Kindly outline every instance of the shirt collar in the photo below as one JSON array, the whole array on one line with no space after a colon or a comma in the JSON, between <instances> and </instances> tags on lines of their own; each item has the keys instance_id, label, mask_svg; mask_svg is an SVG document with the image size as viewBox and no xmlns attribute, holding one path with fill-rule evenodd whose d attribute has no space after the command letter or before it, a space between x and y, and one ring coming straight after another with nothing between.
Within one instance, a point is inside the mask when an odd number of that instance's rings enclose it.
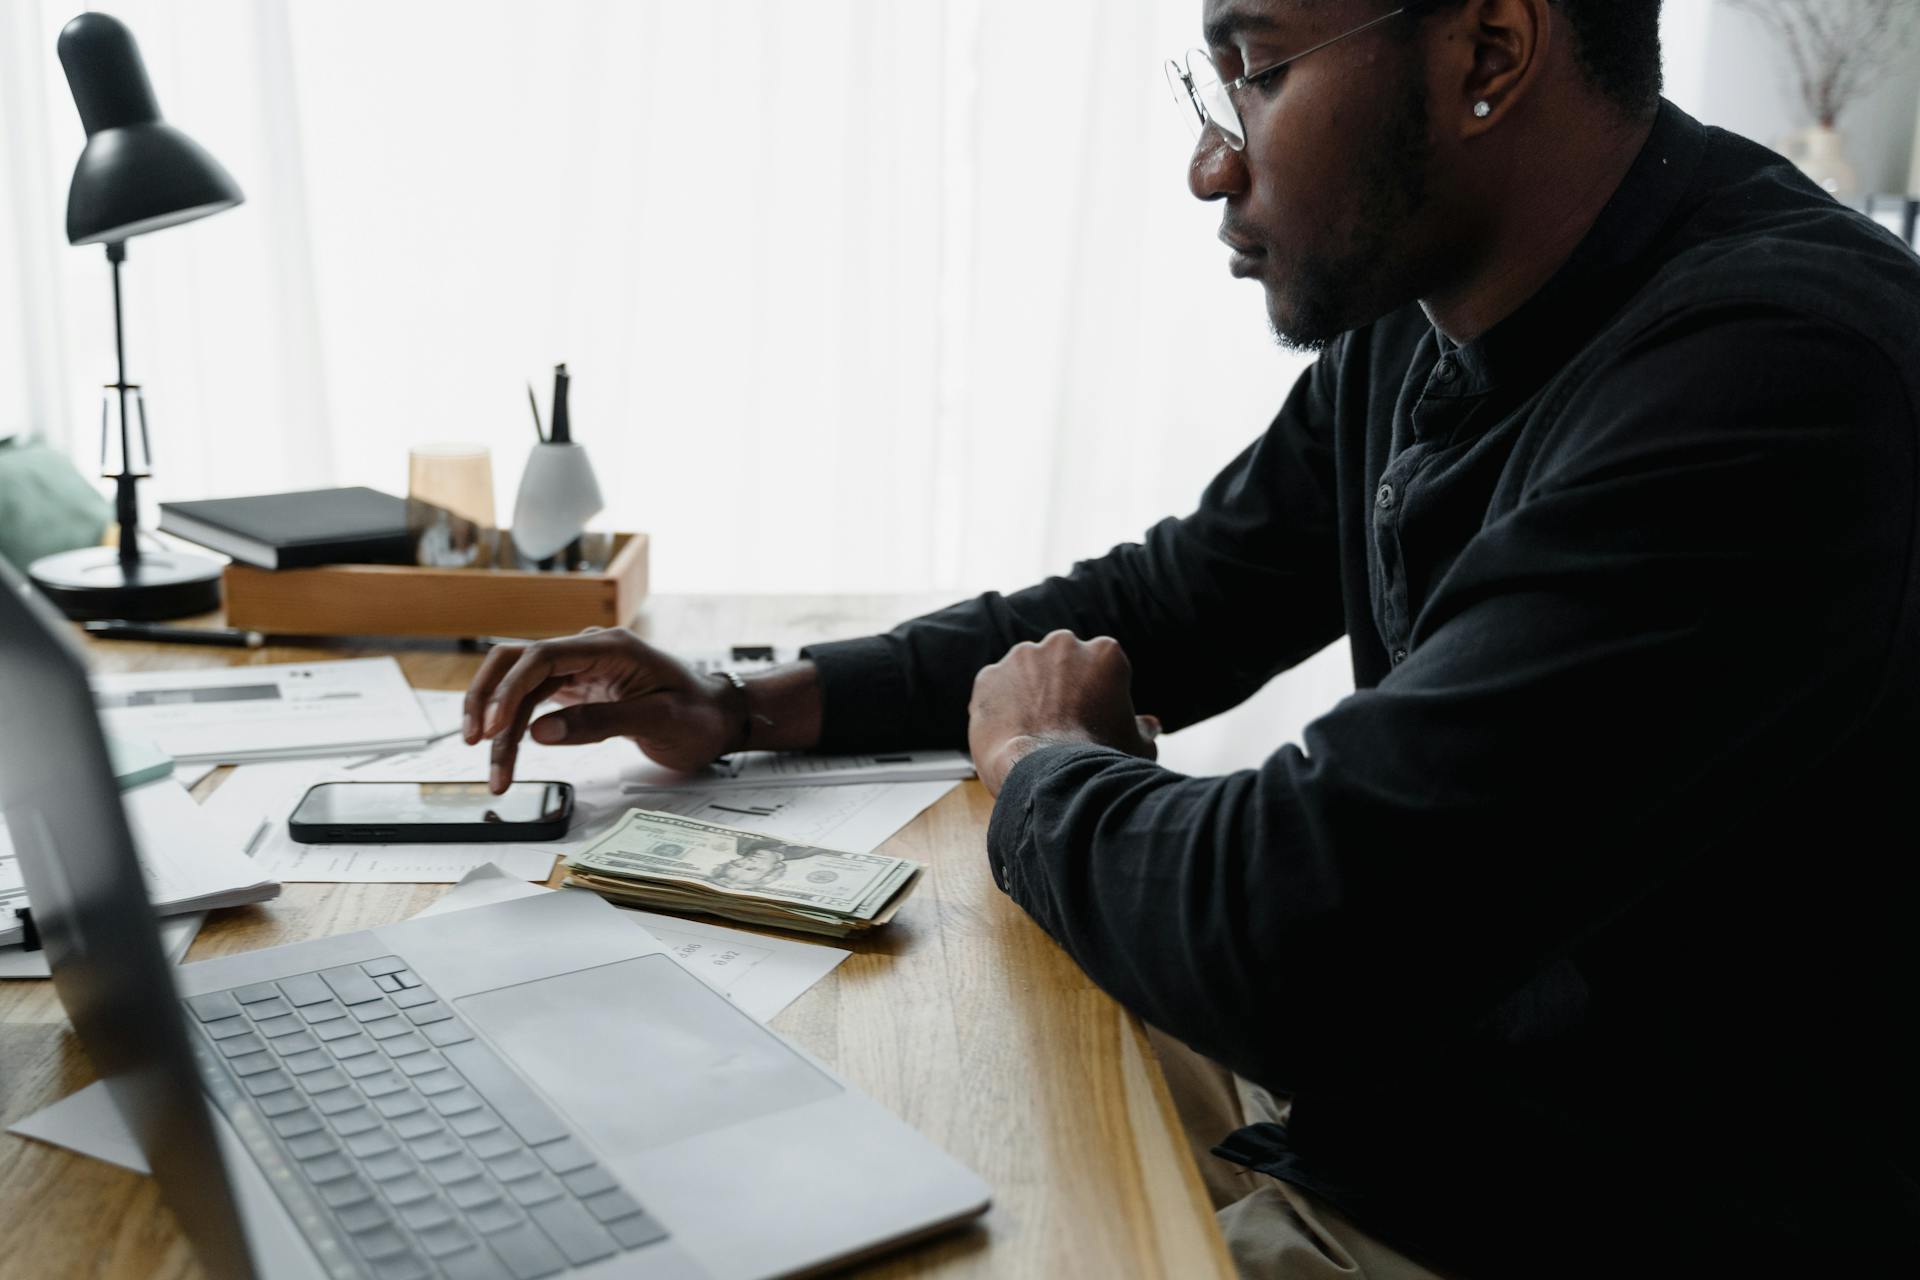
<instances>
[{"instance_id":1,"label":"shirt collar","mask_svg":"<svg viewBox=\"0 0 1920 1280\"><path fill-rule=\"evenodd\" d=\"M1468 375L1465 380L1473 390L1486 391L1499 383L1536 378L1556 367L1581 346L1624 301L1640 288L1659 265L1651 251L1689 189L1707 141L1704 126L1663 98L1649 137L1621 183L1573 254L1538 293L1490 330L1464 345L1457 345L1436 332L1440 353L1452 353Z\"/></svg>"}]
</instances>

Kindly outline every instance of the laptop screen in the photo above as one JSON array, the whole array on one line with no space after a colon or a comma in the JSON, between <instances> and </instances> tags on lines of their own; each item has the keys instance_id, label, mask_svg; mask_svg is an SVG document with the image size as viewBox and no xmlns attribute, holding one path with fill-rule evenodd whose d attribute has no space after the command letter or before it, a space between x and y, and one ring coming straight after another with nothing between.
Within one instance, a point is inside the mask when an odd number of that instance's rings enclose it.
<instances>
[{"instance_id":1,"label":"laptop screen","mask_svg":"<svg viewBox=\"0 0 1920 1280\"><path fill-rule=\"evenodd\" d=\"M83 659L69 628L4 559L0 559L0 805L26 897L60 997L83 1046L147 1157L162 1190L209 1276L254 1276L232 1190L190 1052L170 966L165 960L89 691Z\"/></svg>"}]
</instances>

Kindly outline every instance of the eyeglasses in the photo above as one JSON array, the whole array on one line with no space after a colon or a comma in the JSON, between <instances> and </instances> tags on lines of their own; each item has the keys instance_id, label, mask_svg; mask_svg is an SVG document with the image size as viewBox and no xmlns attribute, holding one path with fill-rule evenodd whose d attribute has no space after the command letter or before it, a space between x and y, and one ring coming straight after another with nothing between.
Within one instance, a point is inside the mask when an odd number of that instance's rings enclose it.
<instances>
[{"instance_id":1,"label":"eyeglasses","mask_svg":"<svg viewBox=\"0 0 1920 1280\"><path fill-rule=\"evenodd\" d=\"M1231 81L1223 82L1209 54L1196 48L1185 54L1185 65L1170 59L1165 63L1166 74L1176 102L1192 110L1182 112L1197 139L1209 123L1214 126L1233 151L1245 149L1246 131L1232 96L1251 83L1265 81L1295 61L1359 34L1408 11L1405 5L1314 46Z\"/></svg>"}]
</instances>

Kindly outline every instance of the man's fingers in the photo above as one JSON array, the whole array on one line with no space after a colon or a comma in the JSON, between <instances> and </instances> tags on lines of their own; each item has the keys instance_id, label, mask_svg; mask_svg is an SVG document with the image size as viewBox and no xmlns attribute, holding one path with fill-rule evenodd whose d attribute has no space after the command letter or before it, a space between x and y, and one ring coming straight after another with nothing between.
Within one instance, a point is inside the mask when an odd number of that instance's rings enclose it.
<instances>
[{"instance_id":1,"label":"man's fingers","mask_svg":"<svg viewBox=\"0 0 1920 1280\"><path fill-rule=\"evenodd\" d=\"M562 678L552 677L538 685L516 705L511 718L495 737L491 752L489 779L490 790L496 794L502 793L511 782L520 740L525 731L533 710L547 695L560 685Z\"/></svg>"},{"instance_id":2,"label":"man's fingers","mask_svg":"<svg viewBox=\"0 0 1920 1280\"><path fill-rule=\"evenodd\" d=\"M524 647L516 645L500 645L488 652L470 684L463 703L463 738L470 745L479 741L482 733L483 714L493 690L500 680L524 652Z\"/></svg>"}]
</instances>

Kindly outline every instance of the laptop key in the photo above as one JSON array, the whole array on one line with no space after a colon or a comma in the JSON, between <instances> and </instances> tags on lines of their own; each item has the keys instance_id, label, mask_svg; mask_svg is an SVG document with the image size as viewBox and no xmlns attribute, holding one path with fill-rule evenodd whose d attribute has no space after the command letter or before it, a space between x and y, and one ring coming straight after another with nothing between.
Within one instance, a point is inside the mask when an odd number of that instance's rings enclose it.
<instances>
[{"instance_id":1,"label":"laptop key","mask_svg":"<svg viewBox=\"0 0 1920 1280\"><path fill-rule=\"evenodd\" d=\"M336 1068L330 1065L323 1070L304 1075L298 1077L300 1084L311 1094L318 1095L329 1091L346 1087L349 1082L347 1077Z\"/></svg>"},{"instance_id":2,"label":"laptop key","mask_svg":"<svg viewBox=\"0 0 1920 1280\"><path fill-rule=\"evenodd\" d=\"M222 991L191 997L185 1001L200 1022L209 1023L240 1015L242 1008L233 993Z\"/></svg>"},{"instance_id":3,"label":"laptop key","mask_svg":"<svg viewBox=\"0 0 1920 1280\"><path fill-rule=\"evenodd\" d=\"M279 1017L265 1020L254 1024L255 1028L264 1036L270 1040L304 1031L306 1025L300 1018L287 1014Z\"/></svg>"},{"instance_id":4,"label":"laptop key","mask_svg":"<svg viewBox=\"0 0 1920 1280\"><path fill-rule=\"evenodd\" d=\"M442 1185L446 1186L478 1176L481 1171L479 1164L466 1154L460 1153L442 1158L423 1162L429 1175Z\"/></svg>"},{"instance_id":5,"label":"laptop key","mask_svg":"<svg viewBox=\"0 0 1920 1280\"><path fill-rule=\"evenodd\" d=\"M274 1051L284 1056L313 1051L319 1048L319 1042L309 1031L302 1030L270 1040L269 1047Z\"/></svg>"},{"instance_id":6,"label":"laptop key","mask_svg":"<svg viewBox=\"0 0 1920 1280\"><path fill-rule=\"evenodd\" d=\"M361 1099L351 1090L335 1090L319 1096L315 1099L315 1104L323 1115L335 1115L361 1105Z\"/></svg>"},{"instance_id":7,"label":"laptop key","mask_svg":"<svg viewBox=\"0 0 1920 1280\"><path fill-rule=\"evenodd\" d=\"M222 1039L217 1042L221 1053L230 1059L262 1051L266 1048L264 1041L249 1030L245 1034Z\"/></svg>"},{"instance_id":8,"label":"laptop key","mask_svg":"<svg viewBox=\"0 0 1920 1280\"><path fill-rule=\"evenodd\" d=\"M465 1148L458 1140L443 1132L437 1132L410 1142L409 1146L415 1157L423 1162L436 1160L462 1153Z\"/></svg>"},{"instance_id":9,"label":"laptop key","mask_svg":"<svg viewBox=\"0 0 1920 1280\"><path fill-rule=\"evenodd\" d=\"M548 1202L565 1194L558 1181L549 1174L542 1172L534 1176L507 1183L506 1189L511 1197L520 1205L530 1207Z\"/></svg>"},{"instance_id":10,"label":"laptop key","mask_svg":"<svg viewBox=\"0 0 1920 1280\"><path fill-rule=\"evenodd\" d=\"M406 963L397 956L387 956L364 962L360 966L363 972L372 977L398 972L407 969Z\"/></svg>"},{"instance_id":11,"label":"laptop key","mask_svg":"<svg viewBox=\"0 0 1920 1280\"><path fill-rule=\"evenodd\" d=\"M368 1098L375 1099L405 1090L408 1086L408 1081L396 1073L389 1071L367 1076L359 1080L359 1087Z\"/></svg>"},{"instance_id":12,"label":"laptop key","mask_svg":"<svg viewBox=\"0 0 1920 1280\"><path fill-rule=\"evenodd\" d=\"M436 1066L430 1073L423 1073L413 1080L413 1084L423 1094L429 1096L449 1092L463 1087L465 1082L457 1072Z\"/></svg>"},{"instance_id":13,"label":"laptop key","mask_svg":"<svg viewBox=\"0 0 1920 1280\"><path fill-rule=\"evenodd\" d=\"M204 1028L208 1035L217 1041L248 1034L250 1029L248 1021L242 1016L235 1015L220 1020L203 1023Z\"/></svg>"},{"instance_id":14,"label":"laptop key","mask_svg":"<svg viewBox=\"0 0 1920 1280\"><path fill-rule=\"evenodd\" d=\"M364 1106L331 1116L330 1126L339 1137L348 1137L377 1128L379 1124L378 1119Z\"/></svg>"},{"instance_id":15,"label":"laptop key","mask_svg":"<svg viewBox=\"0 0 1920 1280\"><path fill-rule=\"evenodd\" d=\"M346 1007L330 999L324 1003L309 1005L298 1009L299 1015L311 1025L347 1021L347 1012Z\"/></svg>"},{"instance_id":16,"label":"laptop key","mask_svg":"<svg viewBox=\"0 0 1920 1280\"><path fill-rule=\"evenodd\" d=\"M263 1052L257 1052L233 1058L229 1064L234 1073L244 1078L277 1069L279 1065L278 1060L273 1055Z\"/></svg>"},{"instance_id":17,"label":"laptop key","mask_svg":"<svg viewBox=\"0 0 1920 1280\"><path fill-rule=\"evenodd\" d=\"M272 1118L285 1116L308 1110L299 1092L294 1090L288 1090L257 1099L255 1104L262 1114Z\"/></svg>"},{"instance_id":18,"label":"laptop key","mask_svg":"<svg viewBox=\"0 0 1920 1280\"><path fill-rule=\"evenodd\" d=\"M469 1212L482 1206L498 1202L501 1198L499 1192L485 1177L476 1177L448 1185L446 1191L448 1198L456 1207L464 1212Z\"/></svg>"},{"instance_id":19,"label":"laptop key","mask_svg":"<svg viewBox=\"0 0 1920 1280\"><path fill-rule=\"evenodd\" d=\"M355 1019L363 1023L367 1023L396 1016L397 1011L383 999L376 1003L361 1004L350 1008L350 1012Z\"/></svg>"},{"instance_id":20,"label":"laptop key","mask_svg":"<svg viewBox=\"0 0 1920 1280\"><path fill-rule=\"evenodd\" d=\"M284 1071L276 1070L260 1073L247 1077L243 1082L244 1086L250 1094L257 1097L290 1089L294 1082Z\"/></svg>"},{"instance_id":21,"label":"laptop key","mask_svg":"<svg viewBox=\"0 0 1920 1280\"><path fill-rule=\"evenodd\" d=\"M345 1058L373 1052L375 1048L373 1041L362 1033L358 1023L344 1019L338 1022L324 1023L313 1028L312 1033L325 1043L328 1050L337 1058Z\"/></svg>"},{"instance_id":22,"label":"laptop key","mask_svg":"<svg viewBox=\"0 0 1920 1280\"><path fill-rule=\"evenodd\" d=\"M450 1020L454 1017L452 1010L442 1003L435 1002L404 1010L405 1017L417 1026L422 1026Z\"/></svg>"},{"instance_id":23,"label":"laptop key","mask_svg":"<svg viewBox=\"0 0 1920 1280\"><path fill-rule=\"evenodd\" d=\"M403 988L413 988L421 985L420 979L409 971L399 971L393 975L399 982Z\"/></svg>"},{"instance_id":24,"label":"laptop key","mask_svg":"<svg viewBox=\"0 0 1920 1280\"><path fill-rule=\"evenodd\" d=\"M574 1265L583 1265L617 1252L620 1248L609 1232L597 1222L585 1208L571 1200L563 1199L532 1208L529 1214Z\"/></svg>"},{"instance_id":25,"label":"laptop key","mask_svg":"<svg viewBox=\"0 0 1920 1280\"><path fill-rule=\"evenodd\" d=\"M308 973L281 980L279 986L281 994L294 1006L302 1007L331 1002L333 998L332 992L318 974Z\"/></svg>"},{"instance_id":26,"label":"laptop key","mask_svg":"<svg viewBox=\"0 0 1920 1280\"><path fill-rule=\"evenodd\" d=\"M296 1075L303 1075L333 1067L333 1058L321 1050L315 1049L285 1056L286 1069Z\"/></svg>"},{"instance_id":27,"label":"laptop key","mask_svg":"<svg viewBox=\"0 0 1920 1280\"><path fill-rule=\"evenodd\" d=\"M498 1130L501 1125L483 1108L478 1108L449 1118L448 1125L456 1134L469 1139ZM516 1150L519 1145L515 1139Z\"/></svg>"},{"instance_id":28,"label":"laptop key","mask_svg":"<svg viewBox=\"0 0 1920 1280\"><path fill-rule=\"evenodd\" d=\"M409 1142L440 1131L442 1122L435 1114L424 1109L419 1112L398 1117L393 1121L392 1128L396 1135Z\"/></svg>"},{"instance_id":29,"label":"laptop key","mask_svg":"<svg viewBox=\"0 0 1920 1280\"><path fill-rule=\"evenodd\" d=\"M633 1249L665 1238L670 1234L664 1227L645 1213L639 1213L606 1224L608 1229L623 1248Z\"/></svg>"},{"instance_id":30,"label":"laptop key","mask_svg":"<svg viewBox=\"0 0 1920 1280\"><path fill-rule=\"evenodd\" d=\"M435 1272L430 1264L411 1251L396 1258L385 1259L372 1263L371 1268L374 1280L431 1280Z\"/></svg>"},{"instance_id":31,"label":"laptop key","mask_svg":"<svg viewBox=\"0 0 1920 1280\"><path fill-rule=\"evenodd\" d=\"M322 1130L324 1125L320 1117L310 1108L302 1105L298 1110L274 1117L270 1121L272 1129L284 1138L292 1138ZM297 1099L297 1095L285 1095Z\"/></svg>"},{"instance_id":32,"label":"laptop key","mask_svg":"<svg viewBox=\"0 0 1920 1280\"><path fill-rule=\"evenodd\" d=\"M340 1211L338 1217L341 1224L350 1234L368 1230L391 1221L392 1217L387 1207L376 1200L369 1200Z\"/></svg>"},{"instance_id":33,"label":"laptop key","mask_svg":"<svg viewBox=\"0 0 1920 1280\"><path fill-rule=\"evenodd\" d=\"M482 1159L489 1159L509 1151L523 1149L521 1140L509 1131L496 1125L491 1131L469 1137L469 1149ZM456 1118L448 1123L459 1133L459 1123L473 1117L488 1117L483 1110Z\"/></svg>"},{"instance_id":34,"label":"laptop key","mask_svg":"<svg viewBox=\"0 0 1920 1280\"><path fill-rule=\"evenodd\" d=\"M411 1027L403 1018L392 1017L365 1025L365 1032L377 1040L387 1041L410 1033Z\"/></svg>"},{"instance_id":35,"label":"laptop key","mask_svg":"<svg viewBox=\"0 0 1920 1280\"><path fill-rule=\"evenodd\" d=\"M544 1171L540 1162L525 1150L516 1150L487 1162L490 1172L504 1183L523 1178L531 1177Z\"/></svg>"},{"instance_id":36,"label":"laptop key","mask_svg":"<svg viewBox=\"0 0 1920 1280\"><path fill-rule=\"evenodd\" d=\"M595 1160L576 1139L569 1136L562 1141L536 1145L538 1153L550 1169L559 1174L566 1174L593 1164Z\"/></svg>"},{"instance_id":37,"label":"laptop key","mask_svg":"<svg viewBox=\"0 0 1920 1280\"><path fill-rule=\"evenodd\" d=\"M433 1197L433 1188L417 1174L410 1174L382 1184L381 1193L388 1202L396 1206L406 1206Z\"/></svg>"},{"instance_id":38,"label":"laptop key","mask_svg":"<svg viewBox=\"0 0 1920 1280\"><path fill-rule=\"evenodd\" d=\"M430 1054L416 1053L410 1056L402 1057L395 1055L395 1066L403 1073L409 1076L418 1076L442 1070L440 1059Z\"/></svg>"},{"instance_id":39,"label":"laptop key","mask_svg":"<svg viewBox=\"0 0 1920 1280\"><path fill-rule=\"evenodd\" d=\"M341 1001L349 1006L380 1000L383 994L370 978L356 966L343 966L320 971L319 976Z\"/></svg>"},{"instance_id":40,"label":"laptop key","mask_svg":"<svg viewBox=\"0 0 1920 1280\"><path fill-rule=\"evenodd\" d=\"M423 1110L426 1104L418 1095L410 1091L388 1095L377 1100L373 1103L375 1108L384 1118L393 1119L408 1116Z\"/></svg>"},{"instance_id":41,"label":"laptop key","mask_svg":"<svg viewBox=\"0 0 1920 1280\"><path fill-rule=\"evenodd\" d=\"M419 1243L431 1257L440 1258L472 1248L479 1243L474 1233L457 1223L449 1222L419 1231Z\"/></svg>"},{"instance_id":42,"label":"laptop key","mask_svg":"<svg viewBox=\"0 0 1920 1280\"><path fill-rule=\"evenodd\" d=\"M328 1207L336 1210L371 1199L373 1194L364 1181L356 1175L351 1175L319 1185L316 1189L322 1200Z\"/></svg>"},{"instance_id":43,"label":"laptop key","mask_svg":"<svg viewBox=\"0 0 1920 1280\"><path fill-rule=\"evenodd\" d=\"M395 1152L399 1143L383 1129L375 1128L348 1138L345 1145L348 1151L358 1158L364 1161L384 1153Z\"/></svg>"},{"instance_id":44,"label":"laptop key","mask_svg":"<svg viewBox=\"0 0 1920 1280\"><path fill-rule=\"evenodd\" d=\"M393 975L381 975L374 978L375 985L387 993L392 993L403 989L403 985Z\"/></svg>"},{"instance_id":45,"label":"laptop key","mask_svg":"<svg viewBox=\"0 0 1920 1280\"><path fill-rule=\"evenodd\" d=\"M567 1264L561 1252L537 1230L525 1224L489 1236L488 1242L509 1269L515 1280L536 1280L563 1270Z\"/></svg>"},{"instance_id":46,"label":"laptop key","mask_svg":"<svg viewBox=\"0 0 1920 1280\"><path fill-rule=\"evenodd\" d=\"M262 982L235 989L230 993L243 1005L258 1002L277 997L280 993L273 982Z\"/></svg>"},{"instance_id":47,"label":"laptop key","mask_svg":"<svg viewBox=\"0 0 1920 1280\"><path fill-rule=\"evenodd\" d=\"M592 1196L583 1200L585 1206L595 1219L605 1224L641 1211L641 1207L628 1192L617 1188Z\"/></svg>"},{"instance_id":48,"label":"laptop key","mask_svg":"<svg viewBox=\"0 0 1920 1280\"><path fill-rule=\"evenodd\" d=\"M341 1063L342 1068L350 1077L363 1078L384 1072L390 1069L390 1064L380 1055L373 1054L350 1058Z\"/></svg>"},{"instance_id":49,"label":"laptop key","mask_svg":"<svg viewBox=\"0 0 1920 1280\"><path fill-rule=\"evenodd\" d=\"M285 1016L292 1012L292 1006L278 996L276 991L264 998L249 1002L243 1001L244 1012L255 1021L263 1021L271 1018Z\"/></svg>"},{"instance_id":50,"label":"laptop key","mask_svg":"<svg viewBox=\"0 0 1920 1280\"><path fill-rule=\"evenodd\" d=\"M392 1037L383 1042L384 1051L392 1058L400 1058L425 1052L429 1047L428 1042L418 1034L409 1031L404 1034Z\"/></svg>"},{"instance_id":51,"label":"laptop key","mask_svg":"<svg viewBox=\"0 0 1920 1280\"><path fill-rule=\"evenodd\" d=\"M339 1150L338 1144L330 1133L324 1129L290 1138L286 1144L289 1151L296 1159L305 1160Z\"/></svg>"},{"instance_id":52,"label":"laptop key","mask_svg":"<svg viewBox=\"0 0 1920 1280\"><path fill-rule=\"evenodd\" d=\"M385 1182L412 1172L413 1164L405 1155L396 1149L389 1149L363 1159L362 1170L377 1183Z\"/></svg>"},{"instance_id":53,"label":"laptop key","mask_svg":"<svg viewBox=\"0 0 1920 1280\"><path fill-rule=\"evenodd\" d=\"M444 1276L449 1280L513 1280L512 1275L489 1249L482 1247L438 1260Z\"/></svg>"},{"instance_id":54,"label":"laptop key","mask_svg":"<svg viewBox=\"0 0 1920 1280\"><path fill-rule=\"evenodd\" d=\"M430 1197L411 1204L400 1210L401 1221L414 1231L419 1232L453 1220L453 1214L443 1201L436 1197Z\"/></svg>"},{"instance_id":55,"label":"laptop key","mask_svg":"<svg viewBox=\"0 0 1920 1280\"><path fill-rule=\"evenodd\" d=\"M417 986L394 993L390 998L393 1005L401 1009L405 1009L430 1003L438 999L432 991L422 986Z\"/></svg>"},{"instance_id":56,"label":"laptop key","mask_svg":"<svg viewBox=\"0 0 1920 1280\"><path fill-rule=\"evenodd\" d=\"M348 1176L355 1171L355 1166L342 1155L338 1151L301 1161L309 1182L320 1183Z\"/></svg>"},{"instance_id":57,"label":"laptop key","mask_svg":"<svg viewBox=\"0 0 1920 1280\"><path fill-rule=\"evenodd\" d=\"M473 1035L462 1023L450 1020L424 1026L419 1029L431 1044L441 1047L473 1040Z\"/></svg>"},{"instance_id":58,"label":"laptop key","mask_svg":"<svg viewBox=\"0 0 1920 1280\"><path fill-rule=\"evenodd\" d=\"M565 1175L562 1180L573 1196L585 1198L615 1188L619 1185L603 1167L592 1166Z\"/></svg>"},{"instance_id":59,"label":"laptop key","mask_svg":"<svg viewBox=\"0 0 1920 1280\"><path fill-rule=\"evenodd\" d=\"M536 1145L568 1136L569 1131L552 1109L488 1047L477 1041L443 1047L442 1053L502 1120L530 1144Z\"/></svg>"},{"instance_id":60,"label":"laptop key","mask_svg":"<svg viewBox=\"0 0 1920 1280\"><path fill-rule=\"evenodd\" d=\"M370 1261L399 1255L407 1251L409 1242L405 1236L392 1225L382 1225L366 1232L355 1234L352 1238L356 1250Z\"/></svg>"}]
</instances>

